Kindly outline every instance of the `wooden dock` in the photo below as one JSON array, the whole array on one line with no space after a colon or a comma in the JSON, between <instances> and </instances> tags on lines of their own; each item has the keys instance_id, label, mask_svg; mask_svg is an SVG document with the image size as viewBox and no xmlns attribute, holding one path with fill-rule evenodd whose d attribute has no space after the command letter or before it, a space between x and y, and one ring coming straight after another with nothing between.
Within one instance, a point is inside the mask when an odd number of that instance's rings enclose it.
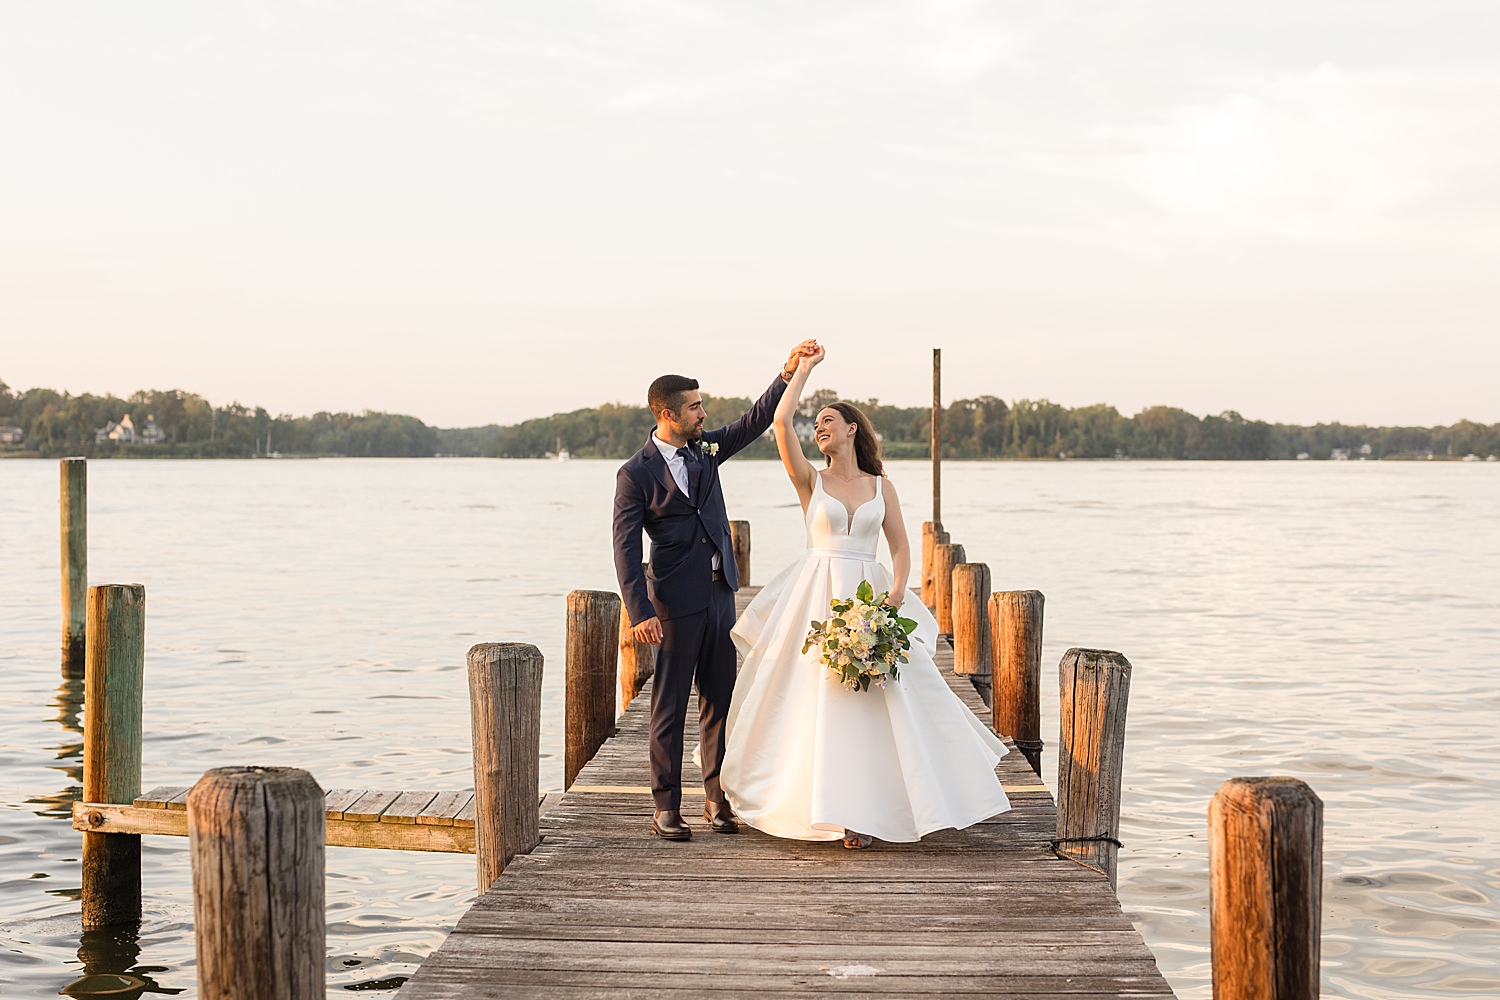
<instances>
[{"instance_id":1,"label":"wooden dock","mask_svg":"<svg viewBox=\"0 0 1500 1000\"><path fill-rule=\"evenodd\" d=\"M566 793L549 799L541 823L543 842L528 855L516 857L400 992L405 1000L508 997L579 998L799 997L831 992L892 995L977 994L1080 1000L1091 997L1170 997L1174 995L1103 875L1051 852L1057 817L1051 795L1014 747L996 769L1015 808L965 831L943 831L910 845L883 844L859 853L831 844L779 840L745 827L738 835L714 835L701 819L701 785L689 760L684 815L696 830L692 842L671 844L651 836L646 693L621 717L617 735L605 743ZM938 661L953 690L983 719L988 714L969 680L951 673L951 651L945 648ZM687 746L696 742L696 704L689 704Z\"/></svg>"}]
</instances>

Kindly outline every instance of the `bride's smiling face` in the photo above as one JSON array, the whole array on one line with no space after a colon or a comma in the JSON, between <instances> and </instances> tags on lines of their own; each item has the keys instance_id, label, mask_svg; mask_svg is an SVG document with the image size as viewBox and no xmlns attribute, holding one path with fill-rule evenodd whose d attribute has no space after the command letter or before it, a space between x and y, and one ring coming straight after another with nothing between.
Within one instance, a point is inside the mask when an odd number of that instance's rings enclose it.
<instances>
[{"instance_id":1,"label":"bride's smiling face","mask_svg":"<svg viewBox=\"0 0 1500 1000\"><path fill-rule=\"evenodd\" d=\"M856 425L845 420L840 412L832 408L823 408L815 417L815 441L820 451L826 455L835 454L852 445L857 429Z\"/></svg>"}]
</instances>

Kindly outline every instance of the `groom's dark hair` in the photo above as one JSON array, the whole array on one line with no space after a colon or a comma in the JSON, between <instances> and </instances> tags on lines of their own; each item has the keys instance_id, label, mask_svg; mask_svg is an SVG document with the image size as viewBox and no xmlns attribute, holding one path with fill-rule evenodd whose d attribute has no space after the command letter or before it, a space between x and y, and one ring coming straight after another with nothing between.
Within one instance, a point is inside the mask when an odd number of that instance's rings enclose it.
<instances>
[{"instance_id":1,"label":"groom's dark hair","mask_svg":"<svg viewBox=\"0 0 1500 1000\"><path fill-rule=\"evenodd\" d=\"M662 411L670 409L674 412L680 412L685 392L699 389L699 381L682 376L669 374L657 378L648 389L648 405L654 419L660 419Z\"/></svg>"}]
</instances>

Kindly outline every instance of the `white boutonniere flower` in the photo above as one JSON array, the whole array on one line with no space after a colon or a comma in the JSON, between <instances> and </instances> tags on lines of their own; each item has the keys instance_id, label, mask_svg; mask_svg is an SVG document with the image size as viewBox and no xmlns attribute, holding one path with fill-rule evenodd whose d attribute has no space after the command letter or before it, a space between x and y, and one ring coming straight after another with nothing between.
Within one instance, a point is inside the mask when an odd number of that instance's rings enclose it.
<instances>
[{"instance_id":1,"label":"white boutonniere flower","mask_svg":"<svg viewBox=\"0 0 1500 1000\"><path fill-rule=\"evenodd\" d=\"M710 456L716 455L719 449L719 444L714 442L708 442L700 440L699 444L701 452L705 455Z\"/></svg>"}]
</instances>

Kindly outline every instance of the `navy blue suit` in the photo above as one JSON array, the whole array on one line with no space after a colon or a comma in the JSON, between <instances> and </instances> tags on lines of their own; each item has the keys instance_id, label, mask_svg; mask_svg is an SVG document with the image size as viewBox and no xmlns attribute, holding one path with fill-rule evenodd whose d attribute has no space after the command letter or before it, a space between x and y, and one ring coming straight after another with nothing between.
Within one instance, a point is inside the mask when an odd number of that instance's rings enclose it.
<instances>
[{"instance_id":1,"label":"navy blue suit","mask_svg":"<svg viewBox=\"0 0 1500 1000\"><path fill-rule=\"evenodd\" d=\"M652 683L650 751L653 795L658 809L680 809L684 719L694 682L699 693L701 750L705 791L711 800L723 800L718 777L725 750L725 725L736 674L736 654L728 633L735 620L734 596L739 584L718 466L761 436L768 427L787 384L779 375L758 401L734 423L702 434L702 444L689 444L697 463L689 462L690 495L682 495L657 445L650 439L617 472L613 525L615 565L623 599L632 626L657 616L664 630ZM649 572L642 572L642 530L653 540ZM723 579L715 581L711 558L719 554ZM703 445L717 445L716 455Z\"/></svg>"}]
</instances>

